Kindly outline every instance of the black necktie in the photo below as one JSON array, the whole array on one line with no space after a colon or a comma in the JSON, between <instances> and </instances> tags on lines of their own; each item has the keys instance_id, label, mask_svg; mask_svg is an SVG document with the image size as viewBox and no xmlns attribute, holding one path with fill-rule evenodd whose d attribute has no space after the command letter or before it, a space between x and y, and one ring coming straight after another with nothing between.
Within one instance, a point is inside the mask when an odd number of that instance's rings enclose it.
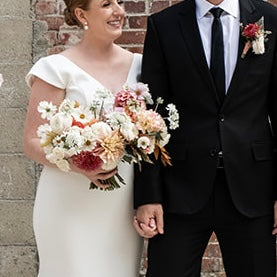
<instances>
[{"instance_id":1,"label":"black necktie","mask_svg":"<svg viewBox=\"0 0 277 277\"><path fill-rule=\"evenodd\" d=\"M225 74L224 53L223 32L220 17L223 11L221 8L214 8L209 11L213 14L214 18L212 26L212 37L211 52L210 71L212 75L217 92L219 98L221 102L222 103L223 103L225 95Z\"/></svg>"}]
</instances>

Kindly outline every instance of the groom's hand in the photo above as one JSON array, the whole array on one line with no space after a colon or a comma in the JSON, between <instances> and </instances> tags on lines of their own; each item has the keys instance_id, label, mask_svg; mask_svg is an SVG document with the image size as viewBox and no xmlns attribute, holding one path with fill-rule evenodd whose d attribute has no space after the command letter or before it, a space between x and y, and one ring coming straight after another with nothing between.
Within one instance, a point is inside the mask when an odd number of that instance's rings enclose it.
<instances>
[{"instance_id":1,"label":"groom's hand","mask_svg":"<svg viewBox=\"0 0 277 277\"><path fill-rule=\"evenodd\" d=\"M277 201L275 201L274 206L274 224L272 234L275 235L277 234Z\"/></svg>"},{"instance_id":2,"label":"groom's hand","mask_svg":"<svg viewBox=\"0 0 277 277\"><path fill-rule=\"evenodd\" d=\"M158 234L158 233L163 234L164 232L163 213L163 209L161 204L146 204L148 205L143 205L139 207L138 207L135 218L134 223L135 228L140 235L147 238L150 238Z\"/></svg>"}]
</instances>

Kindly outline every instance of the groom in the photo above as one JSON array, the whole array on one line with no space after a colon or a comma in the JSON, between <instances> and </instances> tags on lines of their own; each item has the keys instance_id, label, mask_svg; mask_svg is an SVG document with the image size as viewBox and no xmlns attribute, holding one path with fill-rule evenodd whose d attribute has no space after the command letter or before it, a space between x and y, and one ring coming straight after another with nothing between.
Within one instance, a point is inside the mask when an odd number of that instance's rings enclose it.
<instances>
[{"instance_id":1,"label":"groom","mask_svg":"<svg viewBox=\"0 0 277 277\"><path fill-rule=\"evenodd\" d=\"M277 186L274 147L277 131L277 9L262 0L185 0L159 13L149 17L143 58L142 81L148 83L154 98L160 96L168 103L175 102L180 114L180 128L175 131L167 148L172 158L173 166L165 168L157 164L143 167L142 172L136 172L135 183L135 205L137 212L135 225L139 233L147 237L151 237L148 250L148 277L189 277L200 276L201 260L211 234L215 232L221 248L226 273L228 277L275 277L275 235L277 231ZM260 34L260 39L249 43L242 34L250 36L247 32L251 26ZM262 24L271 34L262 32ZM154 218L158 229L152 228ZM252 46L247 52L245 46ZM254 25L246 26L257 22L259 26Z\"/></svg>"}]
</instances>

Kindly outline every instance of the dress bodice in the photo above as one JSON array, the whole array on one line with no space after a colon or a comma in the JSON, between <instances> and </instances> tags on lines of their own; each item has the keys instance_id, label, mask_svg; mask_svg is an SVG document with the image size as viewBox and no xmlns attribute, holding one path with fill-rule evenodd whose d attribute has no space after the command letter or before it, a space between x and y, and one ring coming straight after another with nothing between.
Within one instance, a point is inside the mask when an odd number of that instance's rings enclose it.
<instances>
[{"instance_id":1,"label":"dress bodice","mask_svg":"<svg viewBox=\"0 0 277 277\"><path fill-rule=\"evenodd\" d=\"M78 101L80 104L87 105L93 101L94 93L98 90L106 90L105 86L95 78L66 57L60 54L54 54L40 59L32 68L26 77L26 81L29 87L31 87L35 76L52 85L66 91L66 98ZM142 58L141 54L135 53L129 71L125 84L133 84L139 81L140 75L141 62Z\"/></svg>"}]
</instances>

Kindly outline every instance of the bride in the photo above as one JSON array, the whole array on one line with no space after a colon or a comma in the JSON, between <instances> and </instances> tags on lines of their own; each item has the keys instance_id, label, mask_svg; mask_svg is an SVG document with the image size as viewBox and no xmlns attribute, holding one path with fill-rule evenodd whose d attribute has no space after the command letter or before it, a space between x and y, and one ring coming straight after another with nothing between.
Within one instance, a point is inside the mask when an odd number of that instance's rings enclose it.
<instances>
[{"instance_id":1,"label":"bride","mask_svg":"<svg viewBox=\"0 0 277 277\"><path fill-rule=\"evenodd\" d=\"M24 140L24 147L26 155L31 159L45 166L39 180L34 208L33 222L40 262L39 277L138 277L140 255L142 242L136 233L132 225L133 214L132 205L133 181L133 168L126 163L118 165L118 169L108 172L104 172L100 170L86 171L79 169L72 165L69 173L60 171L46 160L38 138L36 134L37 127L44 123L37 111L37 107L40 101L46 100L58 106L65 98L75 100L86 106L93 101L95 91L101 89L107 89L114 93L118 92L124 84L137 82L140 73L141 63L141 55L130 53L113 43L121 35L124 18L124 10L122 6L122 1L110 0L66 0L65 20L68 25L77 25L84 29L83 39L78 44L61 53L42 58L34 65L26 77L27 84L31 87L31 92L25 125ZM88 189L90 181L101 187L99 180L104 180L114 175L118 171L125 180L127 184L119 189L109 192L105 191Z\"/></svg>"}]
</instances>

